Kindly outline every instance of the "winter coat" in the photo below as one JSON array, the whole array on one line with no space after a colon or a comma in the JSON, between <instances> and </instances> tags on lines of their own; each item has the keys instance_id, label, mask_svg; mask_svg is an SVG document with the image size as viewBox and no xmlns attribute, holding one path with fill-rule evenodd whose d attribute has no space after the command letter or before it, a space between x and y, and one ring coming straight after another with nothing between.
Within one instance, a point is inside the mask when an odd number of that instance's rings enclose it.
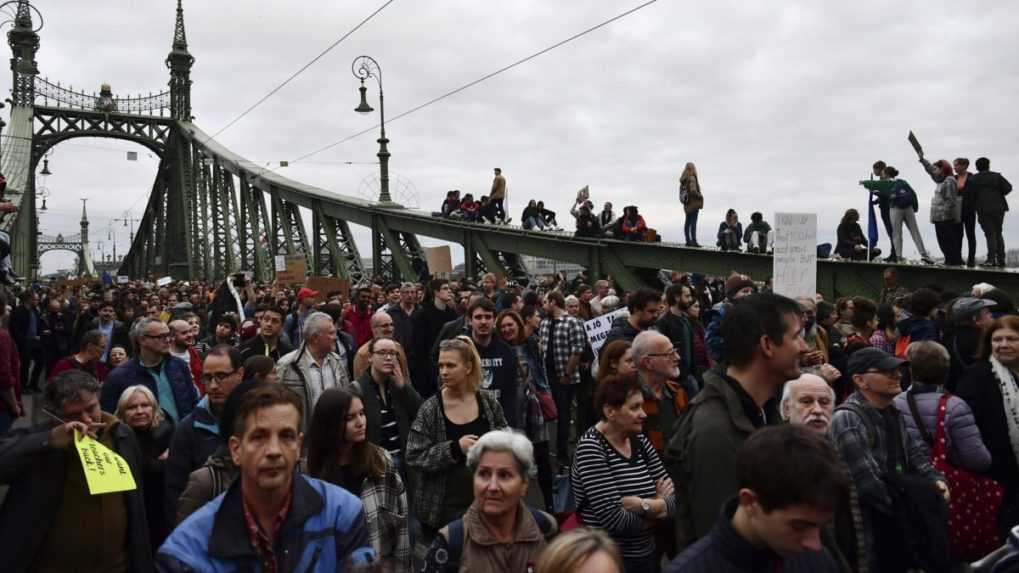
<instances>
[{"instance_id":1,"label":"winter coat","mask_svg":"<svg viewBox=\"0 0 1019 573\"><path fill-rule=\"evenodd\" d=\"M108 412L115 412L117 403L123 391L130 386L141 384L149 389L158 400L159 392L156 379L145 366L141 365L139 357L135 356L111 371L102 387L100 398L102 410ZM162 367L170 385L178 415L182 419L193 411L198 401L198 392L192 381L192 374L185 362L177 358L168 355L163 358Z\"/></svg>"},{"instance_id":2,"label":"winter coat","mask_svg":"<svg viewBox=\"0 0 1019 573\"><path fill-rule=\"evenodd\" d=\"M0 555L4 555L3 570L10 573L19 573L28 571L39 549L43 544L62 503L67 472L81 470L77 463L69 464L71 457L66 450L53 449L49 444L51 425L47 424L28 429L16 430L0 436L0 483L10 487L0 511ZM152 572L152 554L144 505L142 472L144 463L135 435L127 424L117 422L112 415L104 414L103 421L111 425L108 430L113 432L114 449L127 463L139 488L122 493L127 517L127 556L131 572ZM88 526L90 516L82 515L82 525Z\"/></svg>"},{"instance_id":3,"label":"winter coat","mask_svg":"<svg viewBox=\"0 0 1019 573\"><path fill-rule=\"evenodd\" d=\"M983 473L991 466L991 455L985 446L969 405L958 396L951 396L946 404L945 426L948 460L952 465L972 472ZM936 386L914 381L910 391L900 393L894 400L894 404L901 414L907 430L916 441L924 441L908 404L908 394L913 393L918 413L924 426L931 437L935 435L939 403L944 390Z\"/></svg>"},{"instance_id":4,"label":"winter coat","mask_svg":"<svg viewBox=\"0 0 1019 573\"><path fill-rule=\"evenodd\" d=\"M704 200L698 180L696 176L681 178L680 183L680 195L684 208L685 214L690 214L704 207ZM682 201L685 197L686 201Z\"/></svg>"},{"instance_id":5,"label":"winter coat","mask_svg":"<svg viewBox=\"0 0 1019 573\"><path fill-rule=\"evenodd\" d=\"M914 342L928 340L937 341L941 340L937 325L933 320L923 317L910 316L898 322L897 327L900 333L900 337L905 336L910 336L910 342Z\"/></svg>"},{"instance_id":6,"label":"winter coat","mask_svg":"<svg viewBox=\"0 0 1019 573\"><path fill-rule=\"evenodd\" d=\"M239 467L234 463L225 443L214 454L209 456L205 463L188 476L187 485L177 502L176 521L178 525L194 512L227 490L239 474Z\"/></svg>"},{"instance_id":7,"label":"winter coat","mask_svg":"<svg viewBox=\"0 0 1019 573\"><path fill-rule=\"evenodd\" d=\"M291 506L281 526L275 550L280 573L304 572L348 571L375 561L375 555L370 545L363 503L344 489L310 477L295 475L292 483ZM262 571L261 556L252 546L244 515L241 487L236 481L227 492L204 506L178 526L160 549L157 558L158 571L165 573L247 571Z\"/></svg>"},{"instance_id":8,"label":"winter coat","mask_svg":"<svg viewBox=\"0 0 1019 573\"><path fill-rule=\"evenodd\" d=\"M991 457L991 465L987 474L1006 488L1006 496L1019 494L1019 465L1012 449L1000 386L988 361L979 361L967 370L963 379L958 385L957 390L958 396L964 400L970 408L981 435Z\"/></svg>"},{"instance_id":9,"label":"winter coat","mask_svg":"<svg viewBox=\"0 0 1019 573\"><path fill-rule=\"evenodd\" d=\"M624 340L632 343L635 338L641 331L632 326L627 316L620 316L615 319L606 336L604 344L607 344L615 340Z\"/></svg>"},{"instance_id":10,"label":"winter coat","mask_svg":"<svg viewBox=\"0 0 1019 573\"><path fill-rule=\"evenodd\" d=\"M165 469L167 515L177 515L177 501L186 487L191 473L202 466L206 461L226 440L221 436L217 418L212 413L208 397L204 397L192 413L178 424L171 441Z\"/></svg>"},{"instance_id":11,"label":"winter coat","mask_svg":"<svg viewBox=\"0 0 1019 573\"><path fill-rule=\"evenodd\" d=\"M302 400L301 432L307 432L311 415L314 410L315 404L313 392L308 386L312 378L306 360L311 358L305 344L299 348L280 358L276 366L276 372L280 384L296 393ZM331 352L323 359L323 369L327 368L336 374L336 380L323 383L324 388L320 388L319 396L325 389L333 388L350 389L351 383L346 367L335 352Z\"/></svg>"},{"instance_id":12,"label":"winter coat","mask_svg":"<svg viewBox=\"0 0 1019 573\"><path fill-rule=\"evenodd\" d=\"M961 222L962 201L957 192L955 176L950 175L938 181L934 174L934 167L925 159L921 160L925 168L937 185L931 201L930 218L930 223L957 223Z\"/></svg>"},{"instance_id":13,"label":"winter coat","mask_svg":"<svg viewBox=\"0 0 1019 573\"><path fill-rule=\"evenodd\" d=\"M390 406L396 418L399 431L401 452L405 454L406 444L411 425L415 419L423 400L407 379L402 388L397 388L388 381L385 383L389 386L391 401ZM355 383L361 393L366 419L366 440L377 445L381 444L381 406L370 372L365 372Z\"/></svg>"},{"instance_id":14,"label":"winter coat","mask_svg":"<svg viewBox=\"0 0 1019 573\"><path fill-rule=\"evenodd\" d=\"M969 178L967 185L967 192L973 194L977 213L983 216L993 216L1002 215L1009 210L1005 196L1012 191L1012 186L1001 174L990 171L977 173Z\"/></svg>"}]
</instances>

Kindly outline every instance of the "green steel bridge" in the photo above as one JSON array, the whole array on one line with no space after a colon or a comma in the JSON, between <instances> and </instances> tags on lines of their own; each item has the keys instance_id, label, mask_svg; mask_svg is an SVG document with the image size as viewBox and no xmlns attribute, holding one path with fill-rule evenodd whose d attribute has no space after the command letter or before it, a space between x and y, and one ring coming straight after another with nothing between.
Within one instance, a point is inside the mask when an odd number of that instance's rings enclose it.
<instances>
[{"instance_id":1,"label":"green steel bridge","mask_svg":"<svg viewBox=\"0 0 1019 573\"><path fill-rule=\"evenodd\" d=\"M41 17L28 0L12 0L3 4L15 12L7 40L11 48L12 88L10 115L0 155L0 170L8 177L7 197L20 208L0 221L0 228L12 235L14 267L19 274L35 276L41 249L36 212L35 170L47 151L64 141L84 137L112 138L135 142L161 158L140 226L118 272L135 277L171 276L177 279L216 279L244 269L263 281L271 279L275 254L304 254L310 274L346 278L356 283L364 277L360 251L351 234L351 224L370 228L374 273L397 279L416 279L426 264L419 235L463 245L467 275L490 271L512 276L523 272L520 254L548 257L585 266L593 276L610 276L625 289L637 288L663 268L726 276L735 269L762 281L772 274L771 257L688 248L665 243L638 243L604 239L578 239L569 235L435 218L431 213L405 208L389 201L373 202L295 181L245 159L215 141L193 121L191 95L193 57L188 49L183 10L178 0L172 46L165 63L169 71L168 88L152 96L116 97L105 85L98 94L72 90L41 77L36 57L40 44ZM993 271L899 265L899 276L909 285L937 284L960 292L985 281L1013 292L1019 291L1019 274ZM879 293L884 264L821 260L818 267L818 290L827 295Z\"/></svg>"}]
</instances>

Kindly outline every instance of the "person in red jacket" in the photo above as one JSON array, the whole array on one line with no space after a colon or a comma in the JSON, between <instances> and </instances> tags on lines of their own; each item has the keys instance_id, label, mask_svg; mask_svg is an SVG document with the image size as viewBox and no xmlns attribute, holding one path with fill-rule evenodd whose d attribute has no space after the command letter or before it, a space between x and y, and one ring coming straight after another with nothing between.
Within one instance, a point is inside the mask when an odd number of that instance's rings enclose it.
<instances>
[{"instance_id":1,"label":"person in red jacket","mask_svg":"<svg viewBox=\"0 0 1019 573\"><path fill-rule=\"evenodd\" d=\"M13 424L15 420L24 414L21 400L21 389L19 376L20 370L20 359L18 350L10 334L6 328L0 328L0 434L7 432ZM0 321L6 317L7 310L6 297L0 292Z\"/></svg>"},{"instance_id":2,"label":"person in red jacket","mask_svg":"<svg viewBox=\"0 0 1019 573\"><path fill-rule=\"evenodd\" d=\"M355 339L356 347L359 348L373 338L371 326L371 317L373 313L371 305L372 294L369 286L356 290L353 296L354 305L343 312L342 319L351 326L349 332Z\"/></svg>"},{"instance_id":3,"label":"person in red jacket","mask_svg":"<svg viewBox=\"0 0 1019 573\"><path fill-rule=\"evenodd\" d=\"M643 241L647 231L647 227L644 218L639 214L637 206L629 206L624 208L624 215L621 222L621 232L625 240L638 241Z\"/></svg>"}]
</instances>

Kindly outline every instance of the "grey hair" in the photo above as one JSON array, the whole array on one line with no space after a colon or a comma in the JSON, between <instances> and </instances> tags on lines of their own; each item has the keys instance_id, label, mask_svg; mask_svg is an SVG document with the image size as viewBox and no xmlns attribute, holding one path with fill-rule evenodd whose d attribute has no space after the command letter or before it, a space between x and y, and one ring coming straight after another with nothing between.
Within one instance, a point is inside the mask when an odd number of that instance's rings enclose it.
<instances>
[{"instance_id":1,"label":"grey hair","mask_svg":"<svg viewBox=\"0 0 1019 573\"><path fill-rule=\"evenodd\" d=\"M489 431L478 439L468 452L466 458L467 466L472 473L476 470L484 453L489 451L496 452L507 452L512 454L516 462L520 473L525 482L537 475L532 442L523 434L512 430L511 429Z\"/></svg>"},{"instance_id":2,"label":"grey hair","mask_svg":"<svg viewBox=\"0 0 1019 573\"><path fill-rule=\"evenodd\" d=\"M46 408L55 414L60 415L67 404L82 401L81 393L98 394L101 387L100 382L86 371L75 369L60 373L48 382L44 392L44 400Z\"/></svg>"},{"instance_id":3,"label":"grey hair","mask_svg":"<svg viewBox=\"0 0 1019 573\"><path fill-rule=\"evenodd\" d=\"M656 331L647 330L641 332L636 336L631 344L631 350L633 362L639 368L641 359L651 351L651 344L660 337L668 340L667 337Z\"/></svg>"},{"instance_id":4,"label":"grey hair","mask_svg":"<svg viewBox=\"0 0 1019 573\"><path fill-rule=\"evenodd\" d=\"M824 378L818 375L810 373L803 373L799 378L789 381L784 385L781 400L779 405L780 415L783 420L789 420L788 416L786 412L786 405L792 398L792 388L796 383L811 380L819 381L823 383L828 392L833 404L835 403L836 396L834 391Z\"/></svg>"},{"instance_id":5,"label":"grey hair","mask_svg":"<svg viewBox=\"0 0 1019 573\"><path fill-rule=\"evenodd\" d=\"M302 332L302 339L306 340L318 333L321 328L324 328L325 323L333 324L332 318L327 314L323 312L312 312L305 320Z\"/></svg>"},{"instance_id":6,"label":"grey hair","mask_svg":"<svg viewBox=\"0 0 1019 573\"><path fill-rule=\"evenodd\" d=\"M930 340L911 342L906 349L906 357L909 362L909 367L915 381L939 385L943 384L950 369L951 359L949 352L944 346L937 342Z\"/></svg>"},{"instance_id":7,"label":"grey hair","mask_svg":"<svg viewBox=\"0 0 1019 573\"><path fill-rule=\"evenodd\" d=\"M564 305L574 304L579 304L580 302L579 298L574 295L570 295L566 296L564 300Z\"/></svg>"},{"instance_id":8,"label":"grey hair","mask_svg":"<svg viewBox=\"0 0 1019 573\"><path fill-rule=\"evenodd\" d=\"M378 320L382 318L389 317L391 318L388 312L384 309L380 309L371 315L370 320L370 327L375 329L378 325Z\"/></svg>"},{"instance_id":9,"label":"grey hair","mask_svg":"<svg viewBox=\"0 0 1019 573\"><path fill-rule=\"evenodd\" d=\"M613 294L610 294L601 299L600 303L604 314L616 309L619 305L620 301L619 297Z\"/></svg>"},{"instance_id":10,"label":"grey hair","mask_svg":"<svg viewBox=\"0 0 1019 573\"><path fill-rule=\"evenodd\" d=\"M135 393L142 393L153 406L153 414L151 426L155 428L161 425L164 419L164 414L154 394L145 385L133 385L125 389L121 394L118 400L115 414L117 418L126 423L124 416L124 411L128 403Z\"/></svg>"},{"instance_id":11,"label":"grey hair","mask_svg":"<svg viewBox=\"0 0 1019 573\"><path fill-rule=\"evenodd\" d=\"M158 319L150 317L143 317L136 321L131 329L130 336L132 340L136 340L142 337L148 325L155 323L159 323L163 322Z\"/></svg>"}]
</instances>

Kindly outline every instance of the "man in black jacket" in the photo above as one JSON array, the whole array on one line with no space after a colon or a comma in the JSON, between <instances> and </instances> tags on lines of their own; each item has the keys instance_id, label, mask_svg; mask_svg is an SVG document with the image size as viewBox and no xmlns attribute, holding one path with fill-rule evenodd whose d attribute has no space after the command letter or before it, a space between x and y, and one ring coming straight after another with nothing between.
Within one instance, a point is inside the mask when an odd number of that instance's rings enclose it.
<instances>
[{"instance_id":1,"label":"man in black jacket","mask_svg":"<svg viewBox=\"0 0 1019 573\"><path fill-rule=\"evenodd\" d=\"M44 405L51 421L33 428L11 432L0 437L0 483L11 486L0 513L0 552L4 557L3 570L13 573L32 571L152 571L153 564L142 491L142 457L133 431L112 415L101 412L97 395L100 383L83 370L71 370L58 375L46 388ZM125 459L137 487L128 491L91 496L78 455L74 451L76 434L90 436ZM87 558L89 568L80 561Z\"/></svg>"},{"instance_id":2,"label":"man in black jacket","mask_svg":"<svg viewBox=\"0 0 1019 573\"><path fill-rule=\"evenodd\" d=\"M759 430L743 443L736 456L739 487L738 494L725 504L716 524L709 534L687 549L666 569L666 573L782 571L786 573L822 573L839 571L837 564L821 543L822 528L830 521L837 506L848 494L849 483L834 448L821 436L800 425L787 424Z\"/></svg>"},{"instance_id":3,"label":"man in black jacket","mask_svg":"<svg viewBox=\"0 0 1019 573\"><path fill-rule=\"evenodd\" d=\"M249 340L239 348L245 360L253 355L263 355L271 357L274 361L278 361L280 357L295 350L286 338L282 336L285 313L277 307L263 308L260 319L258 335Z\"/></svg>"},{"instance_id":4,"label":"man in black jacket","mask_svg":"<svg viewBox=\"0 0 1019 573\"><path fill-rule=\"evenodd\" d=\"M431 349L436 342L443 327L448 322L455 321L457 317L454 306L454 295L448 281L444 279L434 279L428 285L428 296L425 301L411 317L414 335L410 358L412 371L419 373L412 382L422 397L427 398L437 392L437 373L435 364L431 359Z\"/></svg>"},{"instance_id":5,"label":"man in black jacket","mask_svg":"<svg viewBox=\"0 0 1019 573\"><path fill-rule=\"evenodd\" d=\"M980 266L987 267L1005 267L1005 250L1002 232L1005 213L1009 210L1005 196L1011 192L1012 188L1011 184L999 173L990 171L990 161L985 156L976 160L977 173L970 178L968 184L968 193L972 193L976 201L975 205L978 221L985 235L988 249L988 259Z\"/></svg>"},{"instance_id":6,"label":"man in black jacket","mask_svg":"<svg viewBox=\"0 0 1019 573\"><path fill-rule=\"evenodd\" d=\"M41 339L43 328L42 318L39 309L39 295L31 290L26 290L20 297L21 304L13 309L9 329L11 335L18 348L20 356L22 387L26 390L39 390L39 379L45 367L45 354Z\"/></svg>"},{"instance_id":7,"label":"man in black jacket","mask_svg":"<svg viewBox=\"0 0 1019 573\"><path fill-rule=\"evenodd\" d=\"M608 344L614 340L621 339L631 343L639 333L652 327L659 318L661 295L657 292L647 288L641 288L630 294L627 304L630 316L616 318L606 337L604 344Z\"/></svg>"},{"instance_id":8,"label":"man in black jacket","mask_svg":"<svg viewBox=\"0 0 1019 573\"><path fill-rule=\"evenodd\" d=\"M519 413L519 396L518 361L514 350L499 337L494 334L496 311L494 303L489 298L482 298L472 303L468 309L467 314L471 338L475 345L481 359L482 373L482 389L492 392L502 407L506 420L512 428L523 429Z\"/></svg>"},{"instance_id":9,"label":"man in black jacket","mask_svg":"<svg viewBox=\"0 0 1019 573\"><path fill-rule=\"evenodd\" d=\"M656 329L670 340L680 358L680 379L685 381L687 376L695 373L691 371L693 364L693 329L687 317L687 311L694 300L692 290L688 285L680 284L672 284L665 290L665 300L669 308L660 316L655 324Z\"/></svg>"}]
</instances>

